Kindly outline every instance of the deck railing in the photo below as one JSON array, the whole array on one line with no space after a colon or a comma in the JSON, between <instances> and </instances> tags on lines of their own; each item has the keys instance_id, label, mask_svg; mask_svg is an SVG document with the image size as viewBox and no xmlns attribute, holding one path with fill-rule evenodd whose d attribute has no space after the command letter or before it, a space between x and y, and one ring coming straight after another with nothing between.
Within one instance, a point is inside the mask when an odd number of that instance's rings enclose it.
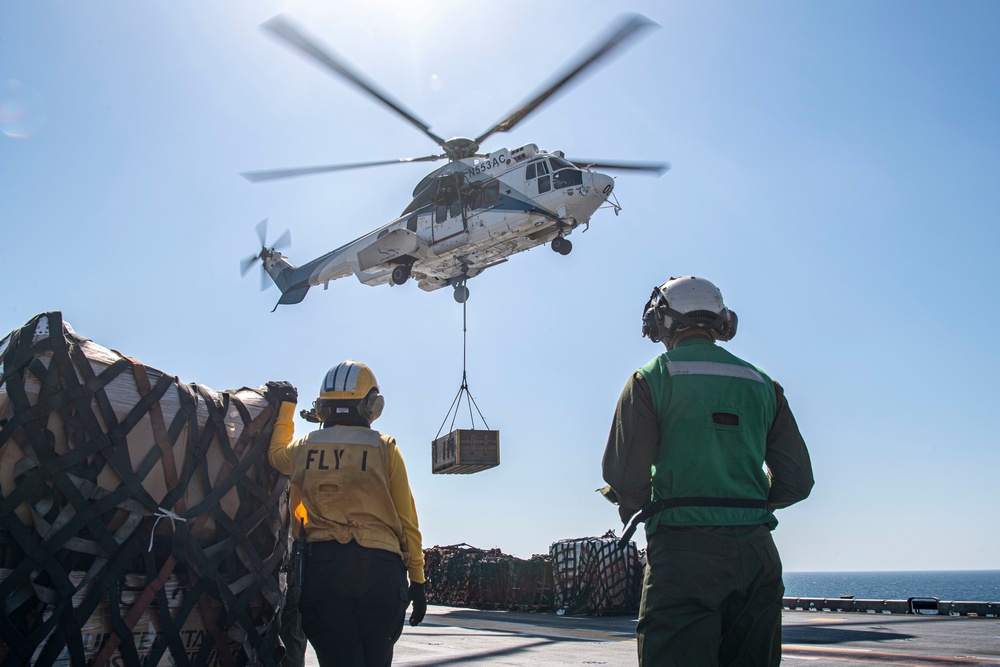
<instances>
[{"instance_id":1,"label":"deck railing","mask_svg":"<svg viewBox=\"0 0 1000 667\"><path fill-rule=\"evenodd\" d=\"M1000 616L1000 602L954 601L944 601L934 597L912 597L901 600L857 599L852 597L834 598L793 598L787 597L782 599L784 608L790 610L825 612L847 612L962 616L995 617Z\"/></svg>"}]
</instances>

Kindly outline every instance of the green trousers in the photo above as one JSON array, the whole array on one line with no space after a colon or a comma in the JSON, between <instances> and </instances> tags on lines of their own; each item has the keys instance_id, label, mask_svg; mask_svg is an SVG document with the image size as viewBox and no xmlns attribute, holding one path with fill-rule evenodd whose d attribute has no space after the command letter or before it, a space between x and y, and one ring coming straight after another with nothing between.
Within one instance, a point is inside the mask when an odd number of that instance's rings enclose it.
<instances>
[{"instance_id":1,"label":"green trousers","mask_svg":"<svg viewBox=\"0 0 1000 667\"><path fill-rule=\"evenodd\" d=\"M780 558L767 526L685 527L661 526L647 537L647 564L643 586L637 634L640 667L714 667L718 666L777 667L781 660L781 623L783 587Z\"/></svg>"}]
</instances>

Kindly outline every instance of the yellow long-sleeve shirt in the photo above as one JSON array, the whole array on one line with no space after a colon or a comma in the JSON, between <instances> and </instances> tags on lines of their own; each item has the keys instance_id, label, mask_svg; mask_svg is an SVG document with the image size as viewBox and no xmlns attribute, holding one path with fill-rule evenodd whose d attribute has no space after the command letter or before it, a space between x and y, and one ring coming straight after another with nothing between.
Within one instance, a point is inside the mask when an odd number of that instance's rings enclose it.
<instances>
[{"instance_id":1,"label":"yellow long-sleeve shirt","mask_svg":"<svg viewBox=\"0 0 1000 667\"><path fill-rule=\"evenodd\" d=\"M403 459L393 438L372 429L358 426L334 426L313 431L301 438L293 439L295 403L284 402L280 407L269 448L269 461L278 471L291 477L291 501L294 508L301 501L307 511L306 538L308 542L335 540L344 544L352 540L365 547L382 549L398 553L405 563L410 581L424 583L422 542L416 511Z\"/></svg>"}]
</instances>

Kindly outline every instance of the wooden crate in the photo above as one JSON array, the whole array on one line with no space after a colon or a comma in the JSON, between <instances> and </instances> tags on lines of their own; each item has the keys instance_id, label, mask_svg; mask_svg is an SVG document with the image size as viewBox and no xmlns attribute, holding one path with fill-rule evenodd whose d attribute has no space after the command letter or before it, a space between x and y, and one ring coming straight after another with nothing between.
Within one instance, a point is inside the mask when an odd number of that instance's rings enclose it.
<instances>
[{"instance_id":1,"label":"wooden crate","mask_svg":"<svg viewBox=\"0 0 1000 667\"><path fill-rule=\"evenodd\" d=\"M432 441L432 474L469 474L499 466L499 431L490 430L458 429Z\"/></svg>"}]
</instances>

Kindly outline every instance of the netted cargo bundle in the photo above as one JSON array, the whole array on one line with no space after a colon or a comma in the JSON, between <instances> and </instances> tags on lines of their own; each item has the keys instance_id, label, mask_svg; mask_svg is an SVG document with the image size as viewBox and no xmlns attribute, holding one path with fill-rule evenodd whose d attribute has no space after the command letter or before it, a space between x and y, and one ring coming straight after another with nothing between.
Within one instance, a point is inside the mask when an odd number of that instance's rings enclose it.
<instances>
[{"instance_id":1,"label":"netted cargo bundle","mask_svg":"<svg viewBox=\"0 0 1000 667\"><path fill-rule=\"evenodd\" d=\"M461 544L425 549L425 570L427 598L430 603L473 608L528 611L551 610L553 593L551 564L548 556L535 556L526 561L503 553L498 549L484 550Z\"/></svg>"},{"instance_id":2,"label":"netted cargo bundle","mask_svg":"<svg viewBox=\"0 0 1000 667\"><path fill-rule=\"evenodd\" d=\"M510 581L512 605L507 609L522 611L551 611L554 607L554 590L552 561L550 556L546 554L532 556L529 560L515 559L511 566L511 574Z\"/></svg>"},{"instance_id":3,"label":"netted cargo bundle","mask_svg":"<svg viewBox=\"0 0 1000 667\"><path fill-rule=\"evenodd\" d=\"M259 390L244 389L222 392L181 381L75 334L56 311L39 315L0 342L0 611L0 663L4 665L128 665L275 665L281 598L278 572L287 555L286 480L268 464L266 454L277 406Z\"/></svg>"},{"instance_id":4,"label":"netted cargo bundle","mask_svg":"<svg viewBox=\"0 0 1000 667\"><path fill-rule=\"evenodd\" d=\"M550 552L553 563L553 572L555 591L555 607L567 614L594 615L631 614L638 610L642 579L642 568L634 541L629 543L626 549L619 550L614 532L610 530L605 536L562 540L551 545Z\"/></svg>"}]
</instances>

